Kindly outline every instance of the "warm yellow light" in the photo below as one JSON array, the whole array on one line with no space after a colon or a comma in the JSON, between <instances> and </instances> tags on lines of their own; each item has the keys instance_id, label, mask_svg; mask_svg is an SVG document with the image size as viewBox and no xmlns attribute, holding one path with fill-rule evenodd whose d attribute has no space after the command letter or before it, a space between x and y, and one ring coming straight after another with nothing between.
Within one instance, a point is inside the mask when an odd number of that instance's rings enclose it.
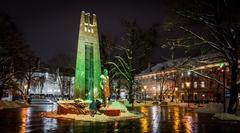
<instances>
[{"instance_id":1,"label":"warm yellow light","mask_svg":"<svg viewBox=\"0 0 240 133\"><path fill-rule=\"evenodd\" d=\"M175 91L178 91L178 87L175 87Z\"/></svg>"},{"instance_id":2,"label":"warm yellow light","mask_svg":"<svg viewBox=\"0 0 240 133\"><path fill-rule=\"evenodd\" d=\"M190 82L186 82L185 85L186 83L186 87L190 87Z\"/></svg>"},{"instance_id":3,"label":"warm yellow light","mask_svg":"<svg viewBox=\"0 0 240 133\"><path fill-rule=\"evenodd\" d=\"M24 89L27 89L27 84L25 84L24 87Z\"/></svg>"},{"instance_id":4,"label":"warm yellow light","mask_svg":"<svg viewBox=\"0 0 240 133\"><path fill-rule=\"evenodd\" d=\"M144 92L144 89L140 90L143 92Z\"/></svg>"},{"instance_id":5,"label":"warm yellow light","mask_svg":"<svg viewBox=\"0 0 240 133\"><path fill-rule=\"evenodd\" d=\"M144 86L145 91L147 88L147 86Z\"/></svg>"}]
</instances>

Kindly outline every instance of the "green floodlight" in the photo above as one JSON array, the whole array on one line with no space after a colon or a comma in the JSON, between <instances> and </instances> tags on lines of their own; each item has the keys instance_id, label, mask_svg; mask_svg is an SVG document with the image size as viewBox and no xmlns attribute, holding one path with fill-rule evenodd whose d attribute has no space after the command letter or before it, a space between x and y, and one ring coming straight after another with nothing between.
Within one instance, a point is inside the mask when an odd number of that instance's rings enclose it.
<instances>
[{"instance_id":1,"label":"green floodlight","mask_svg":"<svg viewBox=\"0 0 240 133\"><path fill-rule=\"evenodd\" d=\"M222 73L224 73L225 69L225 64L223 60L219 65L219 69L220 67L219 71Z\"/></svg>"},{"instance_id":2,"label":"green floodlight","mask_svg":"<svg viewBox=\"0 0 240 133\"><path fill-rule=\"evenodd\" d=\"M90 15L90 13L85 13L83 10L81 13L80 25L78 43L77 53L76 64L75 75L74 94L74 98L88 99L93 100L94 98L98 98L102 96L100 85L101 65L100 56L99 41L97 24L96 15L94 14Z\"/></svg>"},{"instance_id":3,"label":"green floodlight","mask_svg":"<svg viewBox=\"0 0 240 133\"><path fill-rule=\"evenodd\" d=\"M219 64L220 69L221 68L225 67L225 63L223 62Z\"/></svg>"}]
</instances>

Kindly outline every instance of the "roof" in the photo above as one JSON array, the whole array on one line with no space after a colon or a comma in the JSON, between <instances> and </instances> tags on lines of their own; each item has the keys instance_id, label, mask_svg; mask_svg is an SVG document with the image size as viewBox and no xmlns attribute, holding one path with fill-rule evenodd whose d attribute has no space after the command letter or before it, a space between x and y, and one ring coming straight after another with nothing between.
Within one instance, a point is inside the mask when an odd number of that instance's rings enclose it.
<instances>
[{"instance_id":1,"label":"roof","mask_svg":"<svg viewBox=\"0 0 240 133\"><path fill-rule=\"evenodd\" d=\"M219 62L223 60L223 56L219 53L216 53L212 54L208 54L191 58L181 58L173 60L171 60L164 62L159 63L154 66L150 68L148 68L141 72L140 74L144 74L154 72L156 72L168 69L178 68L182 67L197 66L206 65L206 64Z\"/></svg>"}]
</instances>

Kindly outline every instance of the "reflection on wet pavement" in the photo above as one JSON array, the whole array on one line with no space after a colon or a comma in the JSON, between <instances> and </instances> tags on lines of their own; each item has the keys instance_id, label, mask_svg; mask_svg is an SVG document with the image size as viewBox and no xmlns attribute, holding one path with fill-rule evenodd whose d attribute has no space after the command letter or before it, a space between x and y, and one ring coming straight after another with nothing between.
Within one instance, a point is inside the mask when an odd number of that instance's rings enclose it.
<instances>
[{"instance_id":1,"label":"reflection on wet pavement","mask_svg":"<svg viewBox=\"0 0 240 133\"><path fill-rule=\"evenodd\" d=\"M114 122L104 123L90 122L86 122L66 120L60 120L48 118L43 118L40 116L40 112L45 111L53 111L56 109L56 105L32 105L29 108L0 110L0 132L6 133L10 132L11 133L39 132L63 132L61 133L70 132L83 133L88 132L92 133L107 132L116 132L123 133L121 132L132 133L146 133L150 132L155 133L208 133L214 132L223 133L236 133L240 132L240 128L239 124L228 124L224 123L214 120L212 120L210 115L204 114L199 114L189 111L185 108L174 106L169 107L167 106L139 107L135 109L145 114L145 117L137 120L133 120Z\"/></svg>"}]
</instances>

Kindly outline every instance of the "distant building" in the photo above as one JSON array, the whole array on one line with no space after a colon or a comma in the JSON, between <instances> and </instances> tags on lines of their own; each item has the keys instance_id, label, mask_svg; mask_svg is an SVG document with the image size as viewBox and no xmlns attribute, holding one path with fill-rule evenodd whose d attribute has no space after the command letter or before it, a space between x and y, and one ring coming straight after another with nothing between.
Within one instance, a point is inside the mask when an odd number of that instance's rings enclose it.
<instances>
[{"instance_id":1,"label":"distant building","mask_svg":"<svg viewBox=\"0 0 240 133\"><path fill-rule=\"evenodd\" d=\"M33 77L33 81L31 84L31 86L29 91L31 95L43 95L50 96L64 97L68 98L73 97L74 71L73 69L67 68L59 68L56 73L49 73L48 71L44 71L34 72Z\"/></svg>"},{"instance_id":2,"label":"distant building","mask_svg":"<svg viewBox=\"0 0 240 133\"><path fill-rule=\"evenodd\" d=\"M224 63L226 67L225 68L225 86L228 88L230 85L230 81L231 75L229 72L228 64L222 59L224 59L220 54L216 53L217 54L211 54L197 57L189 59L185 58L178 59L160 63L152 67L150 73L148 69L144 71L139 75L135 76L135 80L139 83L142 89L137 93L136 97L139 99L144 99L159 100L162 95L162 100L173 101L177 101L202 102L215 101L219 102L223 100L223 86L218 83L214 80L215 79L223 83L223 72L220 72L219 67L220 63ZM200 76L200 74L214 78L212 80L203 76ZM230 93L226 90L226 97Z\"/></svg>"}]
</instances>

